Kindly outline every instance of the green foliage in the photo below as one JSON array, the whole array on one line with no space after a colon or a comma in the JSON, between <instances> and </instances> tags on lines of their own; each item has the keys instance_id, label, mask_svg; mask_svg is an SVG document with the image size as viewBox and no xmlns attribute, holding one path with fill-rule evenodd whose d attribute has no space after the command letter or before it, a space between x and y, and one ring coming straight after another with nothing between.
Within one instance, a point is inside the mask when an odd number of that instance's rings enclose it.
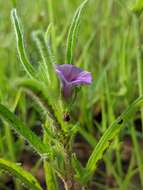
<instances>
[{"instance_id":1,"label":"green foliage","mask_svg":"<svg viewBox=\"0 0 143 190\"><path fill-rule=\"evenodd\" d=\"M38 154L42 156L43 155L48 156L50 153L50 147L49 149L48 145L43 144L43 142L38 138L36 134L35 134L19 120L15 115L4 106L1 103L0 106L0 114L10 125L13 129L27 141L28 141L29 144L35 149Z\"/></svg>"},{"instance_id":2,"label":"green foliage","mask_svg":"<svg viewBox=\"0 0 143 190\"><path fill-rule=\"evenodd\" d=\"M72 157L72 165L76 173L75 178L78 178L76 179L81 180L81 177L82 175L83 177L83 173L86 172L85 168L82 166L80 162L77 158L75 154L73 154ZM79 181L81 182L83 181Z\"/></svg>"},{"instance_id":3,"label":"green foliage","mask_svg":"<svg viewBox=\"0 0 143 190\"><path fill-rule=\"evenodd\" d=\"M114 139L115 139L117 135L120 131L125 125L126 123L130 121L133 114L134 113L141 107L143 106L143 96L139 98L130 105L125 112L122 113L113 123L105 132L95 147L88 161L86 166L86 170L85 175L82 176L83 179L82 179L84 183L90 179L90 178L93 174L96 169L97 165L97 162L101 159L104 152L109 146Z\"/></svg>"},{"instance_id":4,"label":"green foliage","mask_svg":"<svg viewBox=\"0 0 143 190\"><path fill-rule=\"evenodd\" d=\"M85 0L79 7L76 12L73 18L69 31L67 40L67 44L66 59L66 64L71 64L73 60L73 51L75 47L77 39L78 32L80 20L81 13L84 7L88 1L89 0Z\"/></svg>"},{"instance_id":5,"label":"green foliage","mask_svg":"<svg viewBox=\"0 0 143 190\"><path fill-rule=\"evenodd\" d=\"M42 188L35 177L21 167L14 163L6 160L4 159L0 159L0 169L10 173L13 177L15 177L21 181L21 182L26 188L34 190L42 190Z\"/></svg>"},{"instance_id":6,"label":"green foliage","mask_svg":"<svg viewBox=\"0 0 143 190\"><path fill-rule=\"evenodd\" d=\"M50 24L45 34L44 36L44 32L40 31L37 31L33 32L33 40L34 40L36 44L41 57L40 68L39 66L40 74L40 75L44 82L47 83L48 86L51 86L51 89L55 87L56 87L57 79L55 69L55 64L56 62L52 53L52 51L50 47L50 39L51 25Z\"/></svg>"},{"instance_id":7,"label":"green foliage","mask_svg":"<svg viewBox=\"0 0 143 190\"><path fill-rule=\"evenodd\" d=\"M56 99L51 98L52 94L50 91L51 90L45 87L44 83L40 82L37 80L33 80L29 79L31 80L23 80L18 82L17 86L22 87L27 94L42 108L44 116L48 114L53 121L54 125L58 127L61 126L59 119L58 121L58 116L56 114L56 110L55 112L53 105L54 105L53 101ZM48 89L48 94L47 92Z\"/></svg>"},{"instance_id":8,"label":"green foliage","mask_svg":"<svg viewBox=\"0 0 143 190\"><path fill-rule=\"evenodd\" d=\"M27 57L24 45L24 41L21 27L20 26L19 20L18 18L16 9L13 9L11 12L12 21L14 26L16 37L17 43L17 47L20 59L21 62L26 72L31 78L35 78L36 76L36 72L34 68L28 59L28 57Z\"/></svg>"},{"instance_id":9,"label":"green foliage","mask_svg":"<svg viewBox=\"0 0 143 190\"><path fill-rule=\"evenodd\" d=\"M136 0L135 4L132 6L132 10L135 14L140 15L141 15L141 14L143 10L143 1L141 0Z\"/></svg>"},{"instance_id":10,"label":"green foliage","mask_svg":"<svg viewBox=\"0 0 143 190\"><path fill-rule=\"evenodd\" d=\"M42 32L38 31L33 33L33 38L35 41L39 51L42 59L40 69L41 67L41 75L42 75L44 80L48 82L49 86L51 82L50 79L50 71L48 58L49 56L48 57L48 52L45 50L47 50L46 43L44 38L44 34Z\"/></svg>"},{"instance_id":11,"label":"green foliage","mask_svg":"<svg viewBox=\"0 0 143 190\"><path fill-rule=\"evenodd\" d=\"M102 4L100 0L76 0L68 1L38 0L22 1L12 0L5 3L0 2L1 17L0 28L0 104L0 114L4 120L0 120L0 156L15 162L21 157L22 150L28 148L24 143L23 138L28 141L33 148L42 158L46 185L48 190L58 189L57 176L62 180L66 190L70 188L71 181L76 181L77 185L94 184L96 189L112 189L108 179L113 179L114 189L126 190L135 188L139 190L143 188L142 155L141 143L143 138L142 131L137 129L143 127L142 94L143 96L142 53L142 14L143 3L139 0L116 0L106 0ZM78 66L92 72L93 76L93 84L89 87L85 87L81 92L71 110L70 115L71 120L66 123L63 119L64 114L69 111L62 101L55 71L54 64L64 64L64 56L66 56L65 62L70 64L74 63ZM81 148L80 153L84 147L84 154L90 145L92 152L85 168L75 155L73 147ZM11 29L9 14L12 6L17 8L11 11L12 23L15 30L18 53L22 65L28 76L23 80L20 79L23 73L18 65L17 54L13 45L15 42L14 33ZM42 123L43 131L43 137L40 133L40 138L32 132L33 126L38 122ZM14 168L13 176L15 176L16 170L11 163L0 161L5 166L4 170L11 172L10 165ZM88 145L80 141L75 143L75 137L77 132L84 138ZM36 164L32 167L31 171L36 174L40 171L38 167L41 162L37 160ZM0 182L0 189L8 189L5 185L1 177L5 179L1 171ZM18 110L18 114L26 124L24 124L13 114L14 110ZM14 190L20 190L22 187L18 185L17 180L14 180ZM100 167L100 161L98 166L98 162L101 158L105 166L105 172ZM19 138L15 140L11 128L19 134ZM74 15L71 25L70 20L73 12L80 3L81 3ZM133 1L132 12L138 16L132 15L128 8ZM80 33L80 41L77 47L77 42L79 27L81 27ZM130 104L136 97L142 97L134 103ZM22 21L22 25L16 12L20 13ZM128 167L124 171L124 160ZM85 7L86 9L86 14L82 14ZM19 170L19 175L23 175L23 172ZM84 24L80 26L81 18ZM140 111L133 115L136 109ZM44 159L48 154L50 159ZM67 29L69 25L70 27L67 35ZM94 172L97 177L93 179ZM36 104L31 103L31 98ZM23 179L18 177L23 184ZM132 152L126 153L126 149ZM24 36L22 27L24 25ZM125 112L122 111L129 106ZM126 140L133 143L128 144ZM2 105L7 105L8 109ZM86 156L83 154L83 160ZM110 145L113 140L114 144ZM108 152L104 153L108 148ZM74 52L76 48L76 55Z\"/></svg>"}]
</instances>

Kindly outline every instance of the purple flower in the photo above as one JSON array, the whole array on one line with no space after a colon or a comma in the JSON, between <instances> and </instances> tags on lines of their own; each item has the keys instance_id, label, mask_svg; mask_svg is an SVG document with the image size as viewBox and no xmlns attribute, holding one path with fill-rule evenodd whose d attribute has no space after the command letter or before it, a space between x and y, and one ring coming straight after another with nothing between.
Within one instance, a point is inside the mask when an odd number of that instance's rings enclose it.
<instances>
[{"instance_id":1,"label":"purple flower","mask_svg":"<svg viewBox=\"0 0 143 190\"><path fill-rule=\"evenodd\" d=\"M92 76L90 72L85 71L70 64L64 64L62 65L56 65L56 71L59 76L60 79L62 84L62 89L64 98L66 98L66 99L72 96L72 93L75 86L86 85L87 85L91 84L92 80Z\"/></svg>"}]
</instances>

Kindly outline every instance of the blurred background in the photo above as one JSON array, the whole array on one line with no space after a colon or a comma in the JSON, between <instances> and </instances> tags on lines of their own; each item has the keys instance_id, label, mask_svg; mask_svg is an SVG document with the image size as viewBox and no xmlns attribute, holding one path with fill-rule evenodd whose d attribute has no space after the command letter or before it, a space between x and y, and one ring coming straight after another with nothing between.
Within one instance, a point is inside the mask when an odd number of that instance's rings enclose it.
<instances>
[{"instance_id":1,"label":"blurred background","mask_svg":"<svg viewBox=\"0 0 143 190\"><path fill-rule=\"evenodd\" d=\"M143 94L143 68L142 64L143 52L143 48L142 44L143 38L143 23L142 25L143 16L137 17L132 13L130 8L135 1L133 0L89 0L89 2L83 11L78 38L74 55L74 60L73 64L77 66L92 72L93 78L93 84L89 87L83 89L73 111L73 119L80 122L82 129L77 136L74 148L80 160L85 164L93 148L98 140L104 132L115 119L134 100L139 96ZM42 135L41 121L42 119L36 107L20 90L15 87L15 82L26 75L21 65L16 48L16 41L14 31L11 23L10 12L13 7L17 8L18 14L21 20L27 52L31 61L35 65L39 63L40 57L32 37L32 32L38 30L46 31L49 23L53 23L54 27L51 37L53 42L52 47L58 64L63 64L65 60L65 56L66 40L70 23L76 9L82 1L78 0L15 0L4 1L0 0L0 102L4 104L9 108L15 111L19 118L27 124L38 136ZM141 113L139 111L125 127L110 148L105 154L103 159L99 164L92 185L93 189L101 190L105 189L126 190L143 189L143 136L142 132L143 126ZM43 187L45 186L41 161L38 161L38 156L31 152L25 142L9 129L9 127L0 121L0 156L16 162L20 162L26 169L31 171L40 181ZM16 180L0 171L0 190L5 190L12 189L19 190L24 189Z\"/></svg>"}]
</instances>

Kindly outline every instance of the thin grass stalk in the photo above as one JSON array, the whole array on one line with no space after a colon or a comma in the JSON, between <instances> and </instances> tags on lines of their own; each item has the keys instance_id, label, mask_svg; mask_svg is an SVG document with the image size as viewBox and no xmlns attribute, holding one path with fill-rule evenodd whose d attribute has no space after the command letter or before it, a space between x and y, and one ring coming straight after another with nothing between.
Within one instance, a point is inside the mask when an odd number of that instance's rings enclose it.
<instances>
[{"instance_id":1,"label":"thin grass stalk","mask_svg":"<svg viewBox=\"0 0 143 190\"><path fill-rule=\"evenodd\" d=\"M133 17L134 21L135 32L137 43L136 59L137 63L137 72L138 82L139 96L143 95L143 66L141 58L141 52L140 35L140 28L139 17L138 19L135 15L135 17ZM136 135L136 131L132 125L131 132L131 133L135 149L136 158L138 163L140 177L142 188L143 186L143 174L141 166L142 164L142 157L139 145L137 139ZM142 107L140 110L141 114L141 118L142 132L143 130L143 110Z\"/></svg>"},{"instance_id":2,"label":"thin grass stalk","mask_svg":"<svg viewBox=\"0 0 143 190\"><path fill-rule=\"evenodd\" d=\"M127 190L129 188L130 182L132 176L134 164L134 154L131 158L127 172L126 176L124 177L123 181L120 185L119 190Z\"/></svg>"},{"instance_id":3,"label":"thin grass stalk","mask_svg":"<svg viewBox=\"0 0 143 190\"><path fill-rule=\"evenodd\" d=\"M56 55L56 33L54 23L54 15L53 4L53 0L47 0L48 9L49 17L49 23L52 23L51 33L52 41L52 49L54 53L55 57Z\"/></svg>"},{"instance_id":4,"label":"thin grass stalk","mask_svg":"<svg viewBox=\"0 0 143 190\"><path fill-rule=\"evenodd\" d=\"M44 159L44 169L46 184L47 190L59 190L59 188L58 188L56 179L55 174L52 167L51 166L50 161L46 159ZM49 139L48 141L48 136L45 130L44 132L44 136L43 141L45 144L48 143ZM45 123L45 127L49 127L51 126L47 125L46 121Z\"/></svg>"},{"instance_id":5,"label":"thin grass stalk","mask_svg":"<svg viewBox=\"0 0 143 190\"><path fill-rule=\"evenodd\" d=\"M105 80L106 86L105 84L106 91L107 101L108 107L108 111L109 123L113 123L115 119L114 112L113 108L111 95L110 93L110 89L107 77L107 74L106 77L106 82ZM120 151L118 145L119 147L119 137L117 137L116 142L115 141L117 147L118 147L115 153L116 155L117 163L117 167L120 177L124 176L123 175L121 160ZM112 160L110 159L112 152L109 153L109 158L112 163ZM110 168L107 170L110 171Z\"/></svg>"},{"instance_id":6,"label":"thin grass stalk","mask_svg":"<svg viewBox=\"0 0 143 190\"><path fill-rule=\"evenodd\" d=\"M143 162L142 159L143 159L140 153L141 153L141 148L140 150L139 144L137 140L135 127L133 124L130 128L131 132L131 135L133 142L134 149L136 158L138 165L140 178L142 187L143 187L143 173L142 166Z\"/></svg>"},{"instance_id":7,"label":"thin grass stalk","mask_svg":"<svg viewBox=\"0 0 143 190\"><path fill-rule=\"evenodd\" d=\"M5 133L6 137L7 141L6 139L7 144L10 157L11 160L15 162L16 162L16 158L14 146L14 142L13 135L8 123L5 123ZM17 93L14 104L13 103L12 110L14 111L16 108L19 101L21 95L21 91L19 90ZM16 190L20 190L20 186L19 181L15 180L15 188Z\"/></svg>"},{"instance_id":8,"label":"thin grass stalk","mask_svg":"<svg viewBox=\"0 0 143 190\"><path fill-rule=\"evenodd\" d=\"M134 17L135 25L136 32L137 38L137 49L136 56L137 64L137 68L138 84L139 92L139 96L143 95L143 63L141 59L141 50L140 35L140 27L139 18ZM142 127L142 132L143 130L143 109L139 110L141 111L141 115Z\"/></svg>"}]
</instances>

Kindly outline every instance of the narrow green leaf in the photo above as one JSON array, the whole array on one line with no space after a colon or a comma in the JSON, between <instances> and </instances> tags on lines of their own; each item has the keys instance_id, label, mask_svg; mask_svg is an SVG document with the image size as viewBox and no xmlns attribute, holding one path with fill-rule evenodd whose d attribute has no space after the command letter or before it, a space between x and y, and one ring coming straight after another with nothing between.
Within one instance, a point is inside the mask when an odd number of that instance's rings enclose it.
<instances>
[{"instance_id":1,"label":"narrow green leaf","mask_svg":"<svg viewBox=\"0 0 143 190\"><path fill-rule=\"evenodd\" d=\"M28 189L37 190L42 190L42 188L35 177L21 167L14 163L6 160L4 159L0 159L0 169L5 170L3 171L9 172L13 175L11 176L18 178Z\"/></svg>"},{"instance_id":2,"label":"narrow green leaf","mask_svg":"<svg viewBox=\"0 0 143 190\"><path fill-rule=\"evenodd\" d=\"M88 1L89 0L84 0L84 1L78 8L73 18L69 31L67 41L66 59L66 63L69 64L73 63L72 62L73 56L73 52L77 38L77 37L79 26L80 19L81 13L84 7Z\"/></svg>"},{"instance_id":3,"label":"narrow green leaf","mask_svg":"<svg viewBox=\"0 0 143 190\"><path fill-rule=\"evenodd\" d=\"M41 31L37 31L32 33L33 35L33 39L35 42L39 51L40 55L42 59L40 66L40 69L43 76L44 74L44 77L43 77L48 83L49 85L51 81L50 80L50 74L49 70L50 72L49 66L48 55L45 41L44 36L44 35Z\"/></svg>"},{"instance_id":4,"label":"narrow green leaf","mask_svg":"<svg viewBox=\"0 0 143 190\"><path fill-rule=\"evenodd\" d=\"M51 33L53 25L53 23L50 23L48 26L44 36L46 42L47 41L49 40L49 36L51 36L49 34Z\"/></svg>"},{"instance_id":5,"label":"narrow green leaf","mask_svg":"<svg viewBox=\"0 0 143 190\"><path fill-rule=\"evenodd\" d=\"M30 95L36 103L41 107L44 112L50 116L53 121L56 127L57 126L61 126L61 125L58 118L56 114L56 112L52 104L53 103L52 98L52 96L49 89L45 87L46 86L42 83L36 80L31 80L31 79L29 80L24 80L19 82L19 86L23 87L24 89L25 87L25 92L28 93L29 97ZM47 95L48 93L48 97Z\"/></svg>"},{"instance_id":6,"label":"narrow green leaf","mask_svg":"<svg viewBox=\"0 0 143 190\"><path fill-rule=\"evenodd\" d=\"M10 126L30 144L35 149L37 153L41 155L41 156L44 155L48 156L48 155L50 152L50 148L41 141L38 136L34 133L19 120L15 115L4 106L1 103L0 105L0 114L10 125L8 126Z\"/></svg>"},{"instance_id":7,"label":"narrow green leaf","mask_svg":"<svg viewBox=\"0 0 143 190\"><path fill-rule=\"evenodd\" d=\"M138 15L140 15L142 13L143 9L143 0L136 0L136 3L132 6L131 10Z\"/></svg>"},{"instance_id":8,"label":"narrow green leaf","mask_svg":"<svg viewBox=\"0 0 143 190\"><path fill-rule=\"evenodd\" d=\"M87 163L86 168L86 173L83 177L83 182L87 182L93 174L96 169L97 163L102 157L103 154L105 150L109 147L110 143L114 140L116 136L124 126L126 122L128 122L130 119L132 115L136 111L142 106L143 106L143 96L141 96L128 107L126 111L121 114L114 122L105 132L95 147Z\"/></svg>"},{"instance_id":9,"label":"narrow green leaf","mask_svg":"<svg viewBox=\"0 0 143 190\"><path fill-rule=\"evenodd\" d=\"M26 72L31 78L35 78L36 76L36 72L34 68L30 62L26 54L26 51L25 50L23 37L22 30L19 23L19 19L18 18L16 9L12 9L11 14L12 22L14 26L16 36L17 44L18 53L20 58L20 60Z\"/></svg>"},{"instance_id":10,"label":"narrow green leaf","mask_svg":"<svg viewBox=\"0 0 143 190\"><path fill-rule=\"evenodd\" d=\"M40 66L41 72L41 73L46 81L48 82L48 85L52 85L52 87L55 83L56 85L56 81L55 81L57 78L55 70L55 62L53 57L52 54L49 43L49 40L46 41L46 37L48 39L48 36L50 36L50 29L48 29L47 33L46 31L46 36L45 38L44 33L41 31L37 31L33 32L33 39L35 42L39 52L42 59ZM50 28L51 24L49 27Z\"/></svg>"},{"instance_id":11,"label":"narrow green leaf","mask_svg":"<svg viewBox=\"0 0 143 190\"><path fill-rule=\"evenodd\" d=\"M45 176L48 189L49 190L59 190L56 179L55 174L52 167L50 166L52 165L45 160L44 163Z\"/></svg>"},{"instance_id":12,"label":"narrow green leaf","mask_svg":"<svg viewBox=\"0 0 143 190\"><path fill-rule=\"evenodd\" d=\"M82 176L83 176L84 171L85 173L85 168L83 168L83 167L77 158L75 154L73 154L72 157L72 165L76 173L76 176L75 176L77 179L81 177Z\"/></svg>"}]
</instances>

